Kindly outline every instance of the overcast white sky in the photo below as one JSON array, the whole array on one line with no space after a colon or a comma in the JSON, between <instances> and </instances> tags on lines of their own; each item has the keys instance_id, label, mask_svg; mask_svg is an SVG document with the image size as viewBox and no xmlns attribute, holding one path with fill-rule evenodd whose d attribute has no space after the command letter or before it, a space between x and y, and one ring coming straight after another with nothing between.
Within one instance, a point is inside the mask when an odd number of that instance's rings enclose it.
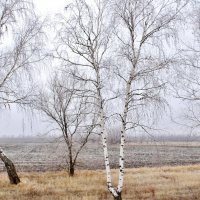
<instances>
[{"instance_id":1,"label":"overcast white sky","mask_svg":"<svg viewBox=\"0 0 200 200\"><path fill-rule=\"evenodd\" d=\"M30 136L34 134L35 135L42 134L46 128L46 125L43 124L39 118L32 118L30 113L22 111L13 106L11 109L6 108L0 111L0 137L3 136L17 136L21 135L21 136L25 135L29 135ZM55 0L57 1L51 0L33 0L34 4L35 4L35 8L39 15L46 16L54 15L55 14L63 11L66 5L69 0Z\"/></svg>"},{"instance_id":2,"label":"overcast white sky","mask_svg":"<svg viewBox=\"0 0 200 200\"><path fill-rule=\"evenodd\" d=\"M50 15L56 13L58 13L63 11L66 5L69 0L33 0L33 1L35 5L36 10L42 15Z\"/></svg>"},{"instance_id":3,"label":"overcast white sky","mask_svg":"<svg viewBox=\"0 0 200 200\"><path fill-rule=\"evenodd\" d=\"M43 124L39 118L32 118L30 113L24 112L20 110L15 107L12 107L12 109L4 109L4 110L0 112L0 137L3 136L27 136L36 135L44 133L46 129L46 125ZM69 1L70 0L58 0L54 1L48 0L33 0L34 4L35 2L35 7L38 13L39 14L45 17L46 16L52 16L57 13L63 12L66 5ZM177 132L177 126L176 126L170 122L169 117L164 117L161 121L160 125L167 130L171 132ZM177 103L174 102L176 108ZM180 108L177 108L177 113L179 109Z\"/></svg>"}]
</instances>

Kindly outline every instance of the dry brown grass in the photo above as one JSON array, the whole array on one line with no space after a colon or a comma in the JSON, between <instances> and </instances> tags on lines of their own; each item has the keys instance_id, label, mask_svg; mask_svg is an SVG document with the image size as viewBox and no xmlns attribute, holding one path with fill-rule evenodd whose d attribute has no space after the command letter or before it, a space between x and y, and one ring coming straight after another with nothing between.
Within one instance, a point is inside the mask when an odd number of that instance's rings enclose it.
<instances>
[{"instance_id":1,"label":"dry brown grass","mask_svg":"<svg viewBox=\"0 0 200 200\"><path fill-rule=\"evenodd\" d=\"M19 173L22 182L19 185L15 186L9 184L6 173L0 173L0 199L3 200L77 200L109 200L113 199L107 190L105 183L105 179L104 172L99 170L95 171L88 171L84 170L82 171L78 171L74 178L69 178L66 172L56 172L34 173ZM126 170L125 181L125 186L123 192L123 199L130 200L196 200L200 200L200 165L196 165L192 166L167 167L155 168L148 168L130 169ZM117 171L114 169L114 181L117 182Z\"/></svg>"}]
</instances>

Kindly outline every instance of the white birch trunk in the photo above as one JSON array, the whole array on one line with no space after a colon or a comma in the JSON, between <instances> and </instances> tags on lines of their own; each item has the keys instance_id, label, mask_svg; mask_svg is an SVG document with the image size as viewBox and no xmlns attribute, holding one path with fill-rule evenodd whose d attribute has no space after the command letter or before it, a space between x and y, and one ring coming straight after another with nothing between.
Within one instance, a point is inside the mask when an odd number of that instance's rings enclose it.
<instances>
[{"instance_id":1,"label":"white birch trunk","mask_svg":"<svg viewBox=\"0 0 200 200\"><path fill-rule=\"evenodd\" d=\"M112 178L110 166L109 159L107 143L107 136L105 128L105 117L102 110L101 111L101 131L102 129L101 133L103 149L104 153L104 157L106 172L107 184L109 192L110 191L114 197L117 197L118 195L116 191L112 185Z\"/></svg>"},{"instance_id":2,"label":"white birch trunk","mask_svg":"<svg viewBox=\"0 0 200 200\"><path fill-rule=\"evenodd\" d=\"M101 133L104 156L104 159L106 172L106 176L108 189L114 197L118 197L118 194L112 184L112 176L110 167L108 151L107 142L107 135L105 127L105 116L103 106L103 100L101 94L100 76L99 71L96 67L96 71L97 79L97 86L98 104L99 108L100 120Z\"/></svg>"},{"instance_id":3,"label":"white birch trunk","mask_svg":"<svg viewBox=\"0 0 200 200\"><path fill-rule=\"evenodd\" d=\"M121 139L120 148L119 165L119 177L118 182L117 193L121 194L123 188L124 178L124 154L125 138L126 126L127 120L128 108L130 97L130 93L132 80L132 76L131 75L127 84L125 96L124 113L123 111L122 122Z\"/></svg>"}]
</instances>

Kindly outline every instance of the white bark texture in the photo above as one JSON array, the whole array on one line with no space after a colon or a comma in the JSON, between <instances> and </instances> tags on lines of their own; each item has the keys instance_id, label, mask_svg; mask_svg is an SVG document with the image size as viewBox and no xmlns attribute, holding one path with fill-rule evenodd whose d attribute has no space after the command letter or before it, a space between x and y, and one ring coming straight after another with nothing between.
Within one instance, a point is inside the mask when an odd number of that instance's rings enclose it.
<instances>
[{"instance_id":1,"label":"white bark texture","mask_svg":"<svg viewBox=\"0 0 200 200\"><path fill-rule=\"evenodd\" d=\"M103 99L101 93L101 80L99 70L99 65L97 64L95 68L96 70L96 77L97 87L96 85L97 95L98 103L100 118L100 123L101 133L104 156L104 159L106 172L106 176L108 189L112 194L115 197L119 196L118 195L115 189L112 184L112 176L110 167L108 151L107 142L107 135L105 125L105 117L103 103Z\"/></svg>"},{"instance_id":2,"label":"white bark texture","mask_svg":"<svg viewBox=\"0 0 200 200\"><path fill-rule=\"evenodd\" d=\"M98 1L92 6L84 0L80 1L76 0L66 8L69 13L69 19L64 17L61 19L64 25L59 31L59 44L57 50L57 58L61 59L69 68L77 69L78 73L76 76L77 80L89 83L88 94L93 98L92 102L98 110L97 112L102 140L106 173L107 185L109 190L116 199L121 199L121 195L124 182L124 157L125 135L128 130L136 126L142 124L138 118L134 121L129 119L130 111L137 118L133 113L139 110L138 106L142 106L149 102L152 103L152 99L159 102L159 92L162 85L157 77L159 70L166 67L170 60L166 60L164 55L162 59L162 49L159 45L163 38L158 32L168 35L168 30L171 29L171 25L179 12L185 4L180 4L175 1L164 1L164 3L155 0L136 1L128 0L106 1L102 0ZM119 175L117 188L113 187L112 182L112 177L109 160L106 127L107 114L106 107L111 99L113 100L113 95L107 78L111 71L114 76L114 70L121 80L127 82L123 85L122 94L118 95L118 91L113 93L123 98L121 105L123 105L122 110L118 113L121 118L121 137L119 159ZM116 53L110 51L111 41L115 42L118 38ZM117 70L113 69L116 67L112 63L112 57L119 57L116 66ZM118 26L113 25L115 20L113 18L118 19ZM116 38L111 37L117 32L119 27L119 33ZM117 15L115 17L111 16L113 12ZM114 83L115 78L110 82ZM157 7L158 2L161 7ZM111 92L107 95L107 91Z\"/></svg>"},{"instance_id":3,"label":"white bark texture","mask_svg":"<svg viewBox=\"0 0 200 200\"><path fill-rule=\"evenodd\" d=\"M124 160L125 160L124 156L125 138L126 126L128 110L128 106L130 97L130 93L132 80L132 76L131 75L128 82L127 82L125 98L124 111L123 110L122 123L121 138L120 149L119 166L119 177L117 191L119 193L121 193L123 188L124 178Z\"/></svg>"},{"instance_id":4,"label":"white bark texture","mask_svg":"<svg viewBox=\"0 0 200 200\"><path fill-rule=\"evenodd\" d=\"M126 127L129 122L130 125L130 119L128 119L128 113L131 112L131 107L135 109L139 109L138 106L143 105L147 105L148 101L153 104L154 102L160 103L160 91L163 86L161 82L156 79L161 70L167 67L171 60L171 59L164 56L158 56L158 53L154 54L152 52L162 52L162 47L158 41L154 40L155 38L159 38L159 42L164 43L165 38L158 34L160 32L164 34L173 34L172 27L173 24L183 8L187 5L188 1L162 1L166 3L152 0L138 1L127 0L127 1L122 0L120 1L116 1L116 15L122 24L121 30L127 31L127 37L121 37L118 35L119 40L123 48L121 48L119 53L121 56L122 62L119 68L123 67L125 63L124 70L119 70L119 77L125 80L125 90L123 103L125 104L121 115L121 141L120 146L119 169L119 178L118 182L117 193L121 195L124 179L124 156L125 134L130 127ZM155 9L158 5L160 6L159 10ZM147 59L151 57L151 62ZM153 50L149 51L148 52L148 48ZM170 9L172 13L168 13ZM149 43L151 47L148 47ZM134 127L134 123L131 127ZM127 71L127 76L125 75Z\"/></svg>"},{"instance_id":5,"label":"white bark texture","mask_svg":"<svg viewBox=\"0 0 200 200\"><path fill-rule=\"evenodd\" d=\"M115 197L119 196L118 195L115 189L112 184L112 176L110 167L108 151L107 142L107 136L105 128L105 117L103 113L103 110L101 110L101 133L103 149L104 153L104 157L106 172L107 183L108 189L112 194Z\"/></svg>"}]
</instances>

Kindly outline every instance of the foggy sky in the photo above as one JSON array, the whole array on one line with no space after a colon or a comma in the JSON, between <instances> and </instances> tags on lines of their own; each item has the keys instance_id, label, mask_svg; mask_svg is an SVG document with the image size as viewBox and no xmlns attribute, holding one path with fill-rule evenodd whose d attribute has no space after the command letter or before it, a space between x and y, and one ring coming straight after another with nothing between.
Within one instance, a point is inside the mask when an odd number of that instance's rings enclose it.
<instances>
[{"instance_id":1,"label":"foggy sky","mask_svg":"<svg viewBox=\"0 0 200 200\"><path fill-rule=\"evenodd\" d=\"M39 135L43 133L46 128L46 124L42 123L42 119L38 116L34 116L29 112L25 111L27 112L21 110L15 106L13 106L9 109L10 108L4 108L0 110L0 137L5 136L9 137L16 136L24 136ZM63 11L66 5L67 1L65 0L50 1L48 0L33 0L35 7L36 11L40 16L47 17Z\"/></svg>"},{"instance_id":2,"label":"foggy sky","mask_svg":"<svg viewBox=\"0 0 200 200\"><path fill-rule=\"evenodd\" d=\"M26 111L26 112L21 110L15 106L13 106L9 109L10 108L5 108L1 110L0 111L0 137L5 136L11 137L12 136L28 136L39 135L45 132L46 128L46 124L42 123L42 119L38 116L32 116L31 112ZM52 15L63 11L66 5L67 1L65 0L50 1L48 0L32 0L35 4L36 12L37 10L38 14L43 16L43 17ZM181 129L180 127L170 121L170 118L166 112L160 120L159 123L159 127L166 131L166 133L180 133ZM170 99L170 104L173 105L173 109L174 109L176 114L181 114L181 110L179 104L180 103L173 99Z\"/></svg>"}]
</instances>

